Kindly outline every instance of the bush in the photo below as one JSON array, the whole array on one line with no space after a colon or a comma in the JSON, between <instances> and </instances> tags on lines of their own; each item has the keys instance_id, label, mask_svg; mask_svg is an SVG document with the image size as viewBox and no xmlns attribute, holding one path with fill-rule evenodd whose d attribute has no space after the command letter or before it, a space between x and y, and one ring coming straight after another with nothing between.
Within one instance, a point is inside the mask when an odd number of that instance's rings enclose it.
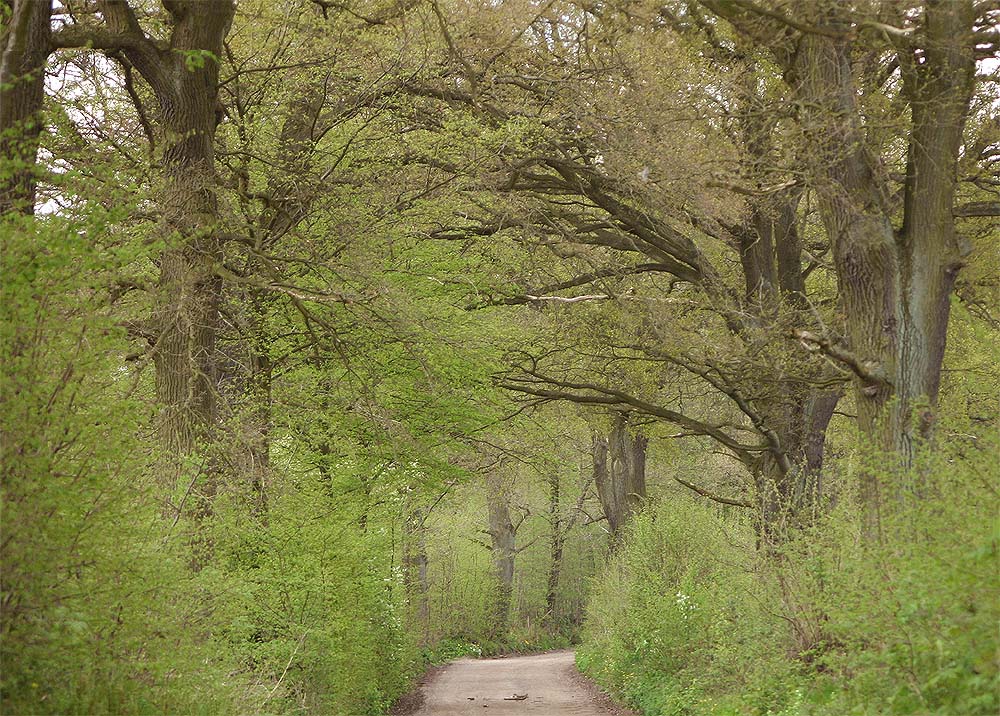
<instances>
[{"instance_id":1,"label":"bush","mask_svg":"<svg viewBox=\"0 0 1000 716\"><path fill-rule=\"evenodd\" d=\"M238 583L243 597L229 604L229 614L219 620L227 626L224 637L253 676L269 686L262 708L277 713L299 711L356 715L381 713L406 686L405 676L412 656L403 633L391 564L378 562L381 544L350 521L337 516L338 508L324 489L307 481L273 498L265 525L227 523L224 513L218 519L221 558L231 579Z\"/></svg>"},{"instance_id":2,"label":"bush","mask_svg":"<svg viewBox=\"0 0 1000 716\"><path fill-rule=\"evenodd\" d=\"M215 503L214 516L198 528L212 535L214 557L192 571L190 524L159 499L164 489L155 480L156 450L136 447L149 442L152 386L148 374L121 368L130 343L106 307L108 278L131 258L101 244L106 228L96 213L83 225L55 218L3 234L3 293L0 302L0 424L3 434L0 660L0 712L14 714L180 714L315 713L355 715L380 713L404 687L410 660L398 614L392 549L376 530L362 531L355 520L334 516L339 503L307 477L295 484L287 477L263 524L223 492Z\"/></svg>"},{"instance_id":3,"label":"bush","mask_svg":"<svg viewBox=\"0 0 1000 716\"><path fill-rule=\"evenodd\" d=\"M877 544L860 544L843 519L830 518L827 539L795 556L815 577L811 588L817 607L825 616L825 642L817 652L817 666L832 673L838 687L829 712L847 709L857 711L875 703L884 713L993 714L1000 708L996 625L1000 622L1000 604L996 592L998 534L996 516L998 446L995 439L965 454L952 444L923 457L917 469L906 478L926 482L922 497L911 496L907 504L883 519L883 540Z\"/></svg>"},{"instance_id":4,"label":"bush","mask_svg":"<svg viewBox=\"0 0 1000 716\"><path fill-rule=\"evenodd\" d=\"M773 597L755 573L752 532L745 523L720 521L714 509L684 498L654 505L634 520L624 545L593 588L579 661L582 668L613 693L617 693L646 714L677 714L714 713L733 690L751 692L763 682L787 677L789 670L781 655L790 645L780 638L782 630L764 607Z\"/></svg>"},{"instance_id":5,"label":"bush","mask_svg":"<svg viewBox=\"0 0 1000 716\"><path fill-rule=\"evenodd\" d=\"M585 671L647 715L746 714L760 715L925 714L995 714L998 707L997 633L1000 610L995 590L997 561L995 444L965 454L944 448L927 457L908 479L921 474L928 485L921 498L899 506L883 522L884 540L873 543L860 540L857 515L848 501L790 542L780 555L764 559L755 555L749 525L721 520L716 509L682 498L656 504L636 520L624 546L595 585L578 662Z\"/></svg>"},{"instance_id":6,"label":"bush","mask_svg":"<svg viewBox=\"0 0 1000 716\"><path fill-rule=\"evenodd\" d=\"M8 219L3 237L3 289L0 304L0 420L2 424L2 628L0 642L0 702L4 713L239 713L241 691L228 676L232 663L216 649L206 617L206 596L219 590L212 572L196 575L187 568L187 549L172 521L163 519L151 477L152 451L136 451L134 439L149 416L141 385L120 364L129 344L106 310L107 276L130 258L93 237L105 236L105 225L96 213L86 224L53 218L22 229Z\"/></svg>"}]
</instances>

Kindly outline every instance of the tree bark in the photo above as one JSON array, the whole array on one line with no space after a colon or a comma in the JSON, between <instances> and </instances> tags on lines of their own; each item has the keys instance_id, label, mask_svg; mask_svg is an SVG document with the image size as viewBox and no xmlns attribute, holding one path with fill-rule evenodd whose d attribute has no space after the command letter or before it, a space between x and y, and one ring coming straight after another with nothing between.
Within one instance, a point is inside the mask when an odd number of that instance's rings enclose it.
<instances>
[{"instance_id":1,"label":"tree bark","mask_svg":"<svg viewBox=\"0 0 1000 716\"><path fill-rule=\"evenodd\" d=\"M822 463L826 431L840 397L840 391L811 389L789 384L778 384L777 388L783 392L783 397L764 406L764 420L774 429L781 443L783 460L778 460L772 451L763 452L753 472L759 512L759 534L765 543L772 546L779 544L787 538L790 529L806 524L814 518L823 505Z\"/></svg>"},{"instance_id":2,"label":"tree bark","mask_svg":"<svg viewBox=\"0 0 1000 716\"><path fill-rule=\"evenodd\" d=\"M972 94L975 71L973 28L975 13L971 0L940 1L927 3L924 63L915 63L904 76L912 110L913 128L909 139L902 228L899 237L905 319L901 334L899 388L906 413L925 398L929 408L921 411L918 422L904 433L907 457L913 457L910 436L929 437L933 426L933 412L937 402L950 310L950 297L965 254L955 231L954 211L959 153Z\"/></svg>"},{"instance_id":3,"label":"tree bark","mask_svg":"<svg viewBox=\"0 0 1000 716\"><path fill-rule=\"evenodd\" d=\"M646 495L646 478L645 474L647 438L641 433L631 429L628 413L615 413L609 437L605 437L595 434L593 440L594 474L595 483L604 514L608 521L613 544L621 539L623 529L639 508Z\"/></svg>"},{"instance_id":4,"label":"tree bark","mask_svg":"<svg viewBox=\"0 0 1000 716\"><path fill-rule=\"evenodd\" d=\"M36 198L37 151L42 124L42 114L44 99L44 68L50 51L51 23L51 0L5 0L2 4L9 13L9 21L2 34L2 57L0 61L0 154L3 164L0 174L0 217L14 212L26 215L33 215Z\"/></svg>"},{"instance_id":5,"label":"tree bark","mask_svg":"<svg viewBox=\"0 0 1000 716\"><path fill-rule=\"evenodd\" d=\"M159 430L162 446L176 462L167 479L172 481L182 470L184 457L211 442L218 418L217 394L218 370L216 343L219 326L222 283L214 268L222 261L222 242L219 237L214 164L214 137L217 120L218 57L234 11L231 0L209 0L168 4L174 23L170 40L171 52L160 55L160 71L147 77L159 102L158 126L163 154L159 198L163 217L161 231L167 246L160 258L160 274L154 320L158 335L154 353L157 397L162 409ZM216 489L210 472L198 491L205 509Z\"/></svg>"},{"instance_id":6,"label":"tree bark","mask_svg":"<svg viewBox=\"0 0 1000 716\"><path fill-rule=\"evenodd\" d=\"M402 562L404 590L411 620L415 624L421 635L421 644L426 645L430 639L428 557L426 546L426 522L428 511L425 507L415 506L409 498L405 510L402 549Z\"/></svg>"},{"instance_id":7,"label":"tree bark","mask_svg":"<svg viewBox=\"0 0 1000 716\"><path fill-rule=\"evenodd\" d=\"M512 602L516 548L516 528L511 519L509 491L501 474L492 472L487 479L487 500L491 551L494 570L495 590L493 604L493 636L501 636L508 632Z\"/></svg>"},{"instance_id":8,"label":"tree bark","mask_svg":"<svg viewBox=\"0 0 1000 716\"><path fill-rule=\"evenodd\" d=\"M563 555L567 531L564 527L561 512L561 492L560 477L558 472L553 472L549 478L549 519L551 528L550 551L550 564L547 578L546 599L546 618L549 623L557 623L557 609L558 589L563 563Z\"/></svg>"},{"instance_id":9,"label":"tree bark","mask_svg":"<svg viewBox=\"0 0 1000 716\"><path fill-rule=\"evenodd\" d=\"M790 527L807 519L820 503L822 494L821 469L825 432L841 391L814 387L779 370L768 376L771 387L755 400L765 426L772 430L777 442L750 467L757 497L759 533L765 542L774 544L784 540ZM798 231L798 208L803 192L802 186L795 185L747 199L748 218L737 230L745 285L746 311L773 341L784 334L782 323L809 310L802 261L802 241ZM781 184L789 179L788 173L776 170L775 131L778 126L760 89L762 81L754 63L745 72L740 120L741 138L751 178L760 186ZM746 343L762 340L752 332L739 334Z\"/></svg>"},{"instance_id":10,"label":"tree bark","mask_svg":"<svg viewBox=\"0 0 1000 716\"><path fill-rule=\"evenodd\" d=\"M814 142L813 175L823 220L832 243L850 346L862 370L855 373L854 392L860 427L877 449L897 455L903 469L912 465L916 441L931 436L945 345L952 287L963 261L952 214L959 147L971 96L975 65L972 31L975 14L971 0L950 0L925 3L922 56L918 62L910 45L899 53L905 92L912 111L912 128L909 135L902 227L898 233L893 230L887 178L878 158L867 148L856 100L856 86L851 67L851 40L815 34L803 34L789 77L803 109L802 120ZM881 477L870 471L862 474L861 491L867 532L876 534L885 497ZM844 27L833 18L821 17L818 21L831 28Z\"/></svg>"}]
</instances>

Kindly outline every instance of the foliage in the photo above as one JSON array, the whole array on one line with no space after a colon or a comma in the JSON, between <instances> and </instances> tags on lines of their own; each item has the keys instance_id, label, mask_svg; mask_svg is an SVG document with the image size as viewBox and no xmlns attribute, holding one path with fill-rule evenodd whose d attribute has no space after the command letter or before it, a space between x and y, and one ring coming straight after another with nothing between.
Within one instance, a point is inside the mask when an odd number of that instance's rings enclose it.
<instances>
[{"instance_id":1,"label":"foliage","mask_svg":"<svg viewBox=\"0 0 1000 716\"><path fill-rule=\"evenodd\" d=\"M392 564L378 557L386 553L380 539L360 530L355 520L345 517L345 505L338 505L321 482L308 479L288 486L270 505L266 525L241 520L239 507L221 505L216 525L218 532L218 558L236 592L217 614L222 628L219 637L237 656L245 671L268 688L260 708L277 713L297 711L362 715L381 713L404 688L403 677L409 666Z\"/></svg>"},{"instance_id":2,"label":"foliage","mask_svg":"<svg viewBox=\"0 0 1000 716\"><path fill-rule=\"evenodd\" d=\"M3 512L3 630L0 652L3 666L0 698L7 713L156 712L171 710L209 714L241 711L241 693L228 675L233 661L217 652L207 611L220 587L214 572L190 573L186 548L176 524L162 519L160 506L148 499L152 480L150 451L135 451L132 436L144 430L150 414L132 375L120 367L128 343L105 309L108 276L133 257L103 240L116 216L93 210L86 223L52 218L31 225L8 222L3 240L2 342Z\"/></svg>"},{"instance_id":3,"label":"foliage","mask_svg":"<svg viewBox=\"0 0 1000 716\"><path fill-rule=\"evenodd\" d=\"M2 2L2 44L0 204L36 212L0 216L0 505L0 711L14 713L381 714L424 666L458 658L568 647L582 638L580 666L646 714L983 714L997 711L997 328L996 192L997 84L975 72L971 51L995 54L997 8L968 0L923 5L837 2L818 7L768 0L591 4L521 0L152 2L58 3ZM648 438L648 499L623 542L610 545L596 485L599 440L623 424ZM9 92L34 73L43 91L8 118ZM880 291L870 270L889 244L899 273ZM41 42L37 65L20 68L17 43ZM867 445L884 428L901 449L887 456ZM910 359L926 359L929 383L910 386ZM808 43L845 61L809 64ZM919 312L942 330L924 335L910 319ZM939 44L964 57L961 72L938 54ZM950 141L924 142L940 116ZM939 30L938 17L964 23L964 36ZM873 224L877 231L846 250L852 231ZM934 290L933 311L915 299L924 282ZM844 35L812 25L830 21L855 28ZM917 342L884 353L895 335ZM930 91L933 78L962 91ZM840 77L811 82L837 65Z\"/></svg>"},{"instance_id":4,"label":"foliage","mask_svg":"<svg viewBox=\"0 0 1000 716\"><path fill-rule=\"evenodd\" d=\"M998 706L997 622L1000 612L995 595L998 543L994 510L998 485L994 440L958 462L954 447L926 455L916 471L940 486L933 498L913 501L886 522L884 540L874 545L859 540L857 513L846 502L788 545L777 561L753 557L747 525L685 500L664 500L637 521L622 551L595 585L579 659L580 667L648 715L699 714L992 714Z\"/></svg>"},{"instance_id":5,"label":"foliage","mask_svg":"<svg viewBox=\"0 0 1000 716\"><path fill-rule=\"evenodd\" d=\"M375 557L388 553L383 534L365 535L343 514L356 506L337 501L313 473L288 481L275 497L265 523L249 518L239 501L220 494L211 523L216 558L196 572L191 572L190 526L174 507L149 500L156 491L154 449L135 450L136 437L147 431L151 415L142 373L120 368L129 343L106 306L109 280L135 257L110 239L115 216L92 210L86 224L55 218L10 229L4 238L3 329L3 568L2 703L6 713L178 713L207 714L300 711L349 714L381 713L404 687L412 656L402 631L391 562Z\"/></svg>"},{"instance_id":6,"label":"foliage","mask_svg":"<svg viewBox=\"0 0 1000 716\"><path fill-rule=\"evenodd\" d=\"M890 713L994 713L1000 705L996 629L1000 614L994 579L1000 556L995 509L1000 477L996 463L997 435L987 435L970 455L966 446L952 445L924 455L917 470L904 478L934 481L933 494L913 500L887 521L881 543L860 549L844 515L832 518L828 534L807 554L796 555L816 600L815 608L825 616L824 639L815 656L817 667L830 672L838 689L827 708L829 712L854 713L865 704L878 704Z\"/></svg>"},{"instance_id":7,"label":"foliage","mask_svg":"<svg viewBox=\"0 0 1000 716\"><path fill-rule=\"evenodd\" d=\"M729 691L752 691L756 685L786 671L787 666L778 656L788 645L774 640L774 622L764 610L772 596L756 574L756 565L747 559L753 540L751 525L740 519L722 519L717 510L685 498L659 501L635 520L623 545L595 586L588 609L579 663L597 681L648 714L680 714L711 713Z\"/></svg>"}]
</instances>

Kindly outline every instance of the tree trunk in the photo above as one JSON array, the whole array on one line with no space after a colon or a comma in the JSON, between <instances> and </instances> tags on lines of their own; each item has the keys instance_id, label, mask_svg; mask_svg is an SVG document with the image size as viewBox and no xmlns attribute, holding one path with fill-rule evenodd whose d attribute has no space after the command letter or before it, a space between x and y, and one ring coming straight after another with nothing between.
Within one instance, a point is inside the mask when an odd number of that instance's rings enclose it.
<instances>
[{"instance_id":1,"label":"tree trunk","mask_svg":"<svg viewBox=\"0 0 1000 716\"><path fill-rule=\"evenodd\" d=\"M554 472L549 478L549 518L551 529L550 554L550 564L547 581L546 598L546 618L549 623L557 623L557 605L558 589L563 563L563 556L566 534L561 516L561 499L560 478L558 473Z\"/></svg>"},{"instance_id":2,"label":"tree trunk","mask_svg":"<svg viewBox=\"0 0 1000 716\"><path fill-rule=\"evenodd\" d=\"M403 584L410 618L421 634L421 645L427 645L430 635L429 604L428 557L426 547L426 521L428 512L426 508L413 505L409 498L405 509L402 552Z\"/></svg>"},{"instance_id":3,"label":"tree trunk","mask_svg":"<svg viewBox=\"0 0 1000 716\"><path fill-rule=\"evenodd\" d=\"M927 3L925 61L914 65L904 76L910 96L913 126L909 140L900 247L904 310L897 381L905 418L912 408L922 408L916 427L906 424L904 452L912 458L912 436L928 438L932 433L950 312L950 298L965 253L956 234L953 210L957 179L957 164L975 76L974 42L971 34L976 14L971 0Z\"/></svg>"},{"instance_id":4,"label":"tree trunk","mask_svg":"<svg viewBox=\"0 0 1000 716\"><path fill-rule=\"evenodd\" d=\"M322 190L323 184L311 181L317 138L324 132L319 120L327 97L328 76L317 82L289 101L287 114L282 124L278 151L275 159L278 170L268 179L268 199L258 218L258 243L263 249L271 248L304 219Z\"/></svg>"},{"instance_id":5,"label":"tree trunk","mask_svg":"<svg viewBox=\"0 0 1000 716\"><path fill-rule=\"evenodd\" d=\"M505 635L509 628L509 622L512 603L514 574L516 551L516 529L511 519L509 502L510 496L501 474L493 473L487 478L487 500L491 551L494 569L495 587L493 606L493 637Z\"/></svg>"},{"instance_id":6,"label":"tree trunk","mask_svg":"<svg viewBox=\"0 0 1000 716\"><path fill-rule=\"evenodd\" d=\"M271 363L268 351L272 338L269 334L267 316L277 297L274 293L252 285L238 285L228 287L229 312L241 318L238 343L235 347L241 359L228 361L220 366L222 391L230 403L236 406L237 421L233 428L239 432L229 459L239 466L248 490L252 510L262 518L266 512L271 422ZM250 228L256 248L261 251L269 251L307 215L321 187L308 183L315 144L314 135L325 98L324 83L315 82L306 86L300 94L290 100L275 156L275 170L268 178L268 199ZM274 274L274 265L251 253L246 260L243 273ZM320 445L320 454L329 455L329 445ZM364 530L367 517L364 512L358 521ZM329 476L324 465L320 472L326 480Z\"/></svg>"},{"instance_id":7,"label":"tree trunk","mask_svg":"<svg viewBox=\"0 0 1000 716\"><path fill-rule=\"evenodd\" d=\"M214 268L222 261L222 243L218 235L218 211L214 166L214 137L217 119L218 63L206 51L218 58L234 10L230 0L207 0L203 2L176 3L170 53L161 55L164 68L151 84L160 106L159 127L163 149L160 202L163 217L161 230L167 246L160 259L159 287L153 321L158 333L155 354L157 399L162 407L159 426L161 442L174 464L166 479L173 482L182 471L184 458L212 441L217 421L218 362L216 354L222 283ZM210 469L196 493L201 499L200 511L206 510L216 489Z\"/></svg>"},{"instance_id":8,"label":"tree trunk","mask_svg":"<svg viewBox=\"0 0 1000 716\"><path fill-rule=\"evenodd\" d=\"M779 386L784 392L783 399L771 401L764 407L765 422L775 431L782 446L783 460L778 460L773 452L764 452L753 472L759 512L759 533L763 542L773 546L785 541L790 528L806 524L814 518L822 503L823 489L821 472L826 431L840 397L840 391L825 391L784 384Z\"/></svg>"},{"instance_id":9,"label":"tree trunk","mask_svg":"<svg viewBox=\"0 0 1000 716\"><path fill-rule=\"evenodd\" d=\"M272 394L271 389L272 365L265 346L258 346L251 356L251 374L247 394L250 404L250 414L246 416L247 466L246 474L250 489L251 511L262 519L266 517L268 502L268 484L270 477L270 439Z\"/></svg>"},{"instance_id":10,"label":"tree trunk","mask_svg":"<svg viewBox=\"0 0 1000 716\"><path fill-rule=\"evenodd\" d=\"M646 496L645 470L647 438L639 432L630 429L628 413L617 413L614 418L612 429L607 439L595 434L593 441L594 471L595 483L604 514L608 521L613 544L620 540L623 528L638 509Z\"/></svg>"},{"instance_id":11,"label":"tree trunk","mask_svg":"<svg viewBox=\"0 0 1000 716\"><path fill-rule=\"evenodd\" d=\"M877 449L896 454L903 469L912 464L916 439L930 437L937 397L949 315L950 294L962 262L952 215L958 153L970 98L975 66L972 35L974 12L971 0L926 3L924 56L918 62L909 48L900 55L905 92L912 108L912 128L909 140L903 226L898 234L893 231L887 180L877 157L866 148L851 68L850 41L816 34L803 35L790 77L803 109L802 119L815 147L813 171L821 214L831 240L856 376L854 383L859 425ZM884 500L882 480L874 472L862 475L861 492L868 534L877 532ZM919 421L912 421L913 410L920 410ZM821 18L831 29L840 26Z\"/></svg>"},{"instance_id":12,"label":"tree trunk","mask_svg":"<svg viewBox=\"0 0 1000 716\"><path fill-rule=\"evenodd\" d=\"M44 68L50 49L51 23L51 0L5 0L0 6L5 6L9 19L2 36L2 57L0 61L0 155L4 164L0 170L0 217L12 212L28 215L33 214L36 197L36 159L39 137L42 126L41 114L44 100Z\"/></svg>"},{"instance_id":13,"label":"tree trunk","mask_svg":"<svg viewBox=\"0 0 1000 716\"><path fill-rule=\"evenodd\" d=\"M234 0L162 0L170 30L166 44L148 37L128 0L99 0L97 6L104 21L104 28L72 23L52 33L48 49L86 47L122 53L150 86L158 105L155 121L160 157L158 183L155 193L161 218L159 232L165 247L160 255L158 288L148 329L155 337L152 350L156 371L156 395L160 409L158 433L164 459L161 479L167 494L177 494L181 477L190 477L190 467L197 468L181 499L186 511L196 516L207 513L216 488L211 453L205 449L202 464L190 463L192 454L212 444L218 420L218 363L216 340L220 319L221 281L215 269L222 259L222 241L218 228L219 215L214 172L214 134L220 116L218 102L219 56L234 13Z\"/></svg>"},{"instance_id":14,"label":"tree trunk","mask_svg":"<svg viewBox=\"0 0 1000 716\"><path fill-rule=\"evenodd\" d=\"M756 465L750 465L754 480L759 511L759 532L764 541L774 543L782 540L788 527L800 521L819 504L821 496L820 472L825 431L839 396L839 392L813 388L778 371L768 376L772 389L757 399L763 422L777 437L777 446L762 454ZM781 321L786 321L788 312L805 312L808 308L802 262L802 244L797 225L797 209L803 193L800 186L748 198L748 220L735 232L739 240L746 295L746 310L773 339L782 335ZM774 170L774 133L778 122L767 110L767 99L761 95L761 77L751 64L743 81L741 135L752 177L758 185L776 184L788 179L787 173ZM761 340L751 332L740 336L747 342Z\"/></svg>"}]
</instances>

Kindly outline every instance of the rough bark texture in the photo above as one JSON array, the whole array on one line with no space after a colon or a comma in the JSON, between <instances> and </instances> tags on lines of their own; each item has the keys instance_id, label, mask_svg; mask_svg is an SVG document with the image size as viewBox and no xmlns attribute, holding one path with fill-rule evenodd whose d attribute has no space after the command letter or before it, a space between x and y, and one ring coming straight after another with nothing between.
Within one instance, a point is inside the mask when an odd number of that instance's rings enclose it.
<instances>
[{"instance_id":1,"label":"rough bark texture","mask_svg":"<svg viewBox=\"0 0 1000 716\"><path fill-rule=\"evenodd\" d=\"M567 532L561 514L561 487L558 473L553 473L549 478L549 519L551 528L550 551L550 564L547 578L546 599L546 617L551 622L556 621L557 609L558 588L563 564L563 556Z\"/></svg>"},{"instance_id":2,"label":"rough bark texture","mask_svg":"<svg viewBox=\"0 0 1000 716\"><path fill-rule=\"evenodd\" d=\"M790 529L808 522L822 506L823 489L821 471L826 430L840 397L839 391L809 389L793 385L778 385L788 391L781 401L776 400L765 407L765 419L774 429L780 441L783 459L779 460L773 452L764 452L753 472L759 512L759 533L768 544L778 544L786 538Z\"/></svg>"},{"instance_id":3,"label":"rough bark texture","mask_svg":"<svg viewBox=\"0 0 1000 716\"><path fill-rule=\"evenodd\" d=\"M915 439L931 435L949 316L950 296L962 260L952 214L958 153L970 99L975 66L971 33L974 17L972 0L927 1L923 29L916 41L923 45L920 62L909 44L899 53L905 92L913 114L909 139L902 228L893 230L888 183L878 157L867 149L856 98L856 86L851 67L851 40L813 34L803 35L789 77L803 107L802 121L815 140L813 174L823 219L832 244L850 346L863 371L854 380L859 425L878 449L897 454L904 468L912 463ZM882 484L874 473L862 477L861 491L869 531L876 530L884 500ZM843 27L834 16L817 19L829 28Z\"/></svg>"},{"instance_id":4,"label":"rough bark texture","mask_svg":"<svg viewBox=\"0 0 1000 716\"><path fill-rule=\"evenodd\" d=\"M4 164L0 171L0 216L13 212L29 215L33 214L36 196L36 157L42 124L41 116L44 98L44 66L50 50L50 28L51 0L7 0L0 3L11 19L3 31L0 64L0 155Z\"/></svg>"},{"instance_id":5,"label":"rough bark texture","mask_svg":"<svg viewBox=\"0 0 1000 716\"><path fill-rule=\"evenodd\" d=\"M858 104L859 82L855 77L854 50L860 36L859 9L848 3L820 2L803 7L794 25L779 14L757 12L757 5L731 0L701 0L702 4L729 21L746 36L769 49L792 90L808 145L804 150L810 180L832 246L849 346L830 353L852 370L859 425L876 449L898 456L901 467L912 466L916 439L931 437L948 325L951 292L963 261L953 219L957 161L974 82L976 4L971 0L927 0L894 20L906 31L891 34L903 87L902 98L910 109L902 225L894 229L893 187L879 157L867 144L864 116ZM860 489L868 534L877 533L884 500L884 485L873 472L862 474ZM881 8L888 13L898 9L887 3ZM898 498L906 490L892 489Z\"/></svg>"},{"instance_id":6,"label":"rough bark texture","mask_svg":"<svg viewBox=\"0 0 1000 716\"><path fill-rule=\"evenodd\" d=\"M167 246L160 260L159 290L154 322L158 334L155 352L157 397L162 409L159 435L168 454L181 457L192 453L200 442L210 441L218 418L217 397L218 365L216 350L222 284L214 268L222 260L222 244L218 236L218 208L215 188L214 155L218 75L218 63L202 53L209 52L218 58L234 9L229 0L166 4L174 20L169 53L160 54L161 69L150 83L160 105L158 124L163 148L160 202L163 217L162 230ZM207 500L215 487L209 481L200 491Z\"/></svg>"},{"instance_id":7,"label":"rough bark texture","mask_svg":"<svg viewBox=\"0 0 1000 716\"><path fill-rule=\"evenodd\" d=\"M429 590L428 571L428 557L426 547L426 529L427 509L408 503L405 511L402 550L403 583L411 619L421 634L421 643L426 644L429 639L430 630L428 590Z\"/></svg>"},{"instance_id":8,"label":"rough bark texture","mask_svg":"<svg viewBox=\"0 0 1000 716\"><path fill-rule=\"evenodd\" d=\"M594 473L595 484L604 514L608 521L613 541L619 540L623 529L639 508L646 496L646 480L645 471L647 438L630 426L629 415L625 413L616 413L608 438L595 434L593 441Z\"/></svg>"},{"instance_id":9,"label":"rough bark texture","mask_svg":"<svg viewBox=\"0 0 1000 716\"><path fill-rule=\"evenodd\" d=\"M964 254L956 233L953 210L957 180L957 166L962 137L971 98L975 68L972 28L975 15L972 1L928 2L925 53L925 62L910 67L908 89L913 115L913 128L909 140L903 223L899 236L905 318L902 332L899 383L902 401L908 408L924 397L932 408L937 402L950 308L950 297ZM914 433L927 437L932 427L933 412L923 413Z\"/></svg>"},{"instance_id":10,"label":"rough bark texture","mask_svg":"<svg viewBox=\"0 0 1000 716\"><path fill-rule=\"evenodd\" d=\"M488 530L491 538L491 551L494 568L495 585L493 635L497 636L505 634L508 628L512 602L515 560L516 554L516 528L511 519L509 491L501 474L491 474L487 479L487 499L489 526Z\"/></svg>"},{"instance_id":11,"label":"rough bark texture","mask_svg":"<svg viewBox=\"0 0 1000 716\"><path fill-rule=\"evenodd\" d=\"M789 528L807 519L821 503L822 489L820 474L825 433L841 391L810 386L807 382L776 372L768 377L770 390L759 391L755 402L760 412L762 424L774 432L770 447L750 468L755 482L760 536L769 543L781 542ZM734 232L738 238L745 286L746 312L772 338L784 334L783 323L810 321L802 257L803 247L798 228L798 207L804 191L797 185L751 197L747 201L747 221ZM788 179L787 173L774 169L783 165L775 149L774 133L779 121L769 112L766 98L761 95L759 74L752 66L745 72L741 134L750 176L759 185L780 185ZM751 331L740 335L748 343L760 339Z\"/></svg>"},{"instance_id":12,"label":"rough bark texture","mask_svg":"<svg viewBox=\"0 0 1000 716\"><path fill-rule=\"evenodd\" d=\"M103 45L120 48L151 87L158 103L155 124L162 153L157 197L162 216L160 230L166 246L160 258L160 273L152 327L156 337L154 348L157 399L161 407L159 431L162 446L173 464L163 471L169 489L184 469L185 458L211 439L218 419L218 360L216 351L222 283L215 269L222 257L214 167L214 138L217 121L218 58L234 12L233 0L215 0L162 2L172 24L167 48L162 48L145 35L131 7L122 0L105 0L101 6L111 37L102 39ZM210 476L193 491L197 499L196 512L206 509L216 487ZM96 45L95 38L82 38Z\"/></svg>"}]
</instances>

